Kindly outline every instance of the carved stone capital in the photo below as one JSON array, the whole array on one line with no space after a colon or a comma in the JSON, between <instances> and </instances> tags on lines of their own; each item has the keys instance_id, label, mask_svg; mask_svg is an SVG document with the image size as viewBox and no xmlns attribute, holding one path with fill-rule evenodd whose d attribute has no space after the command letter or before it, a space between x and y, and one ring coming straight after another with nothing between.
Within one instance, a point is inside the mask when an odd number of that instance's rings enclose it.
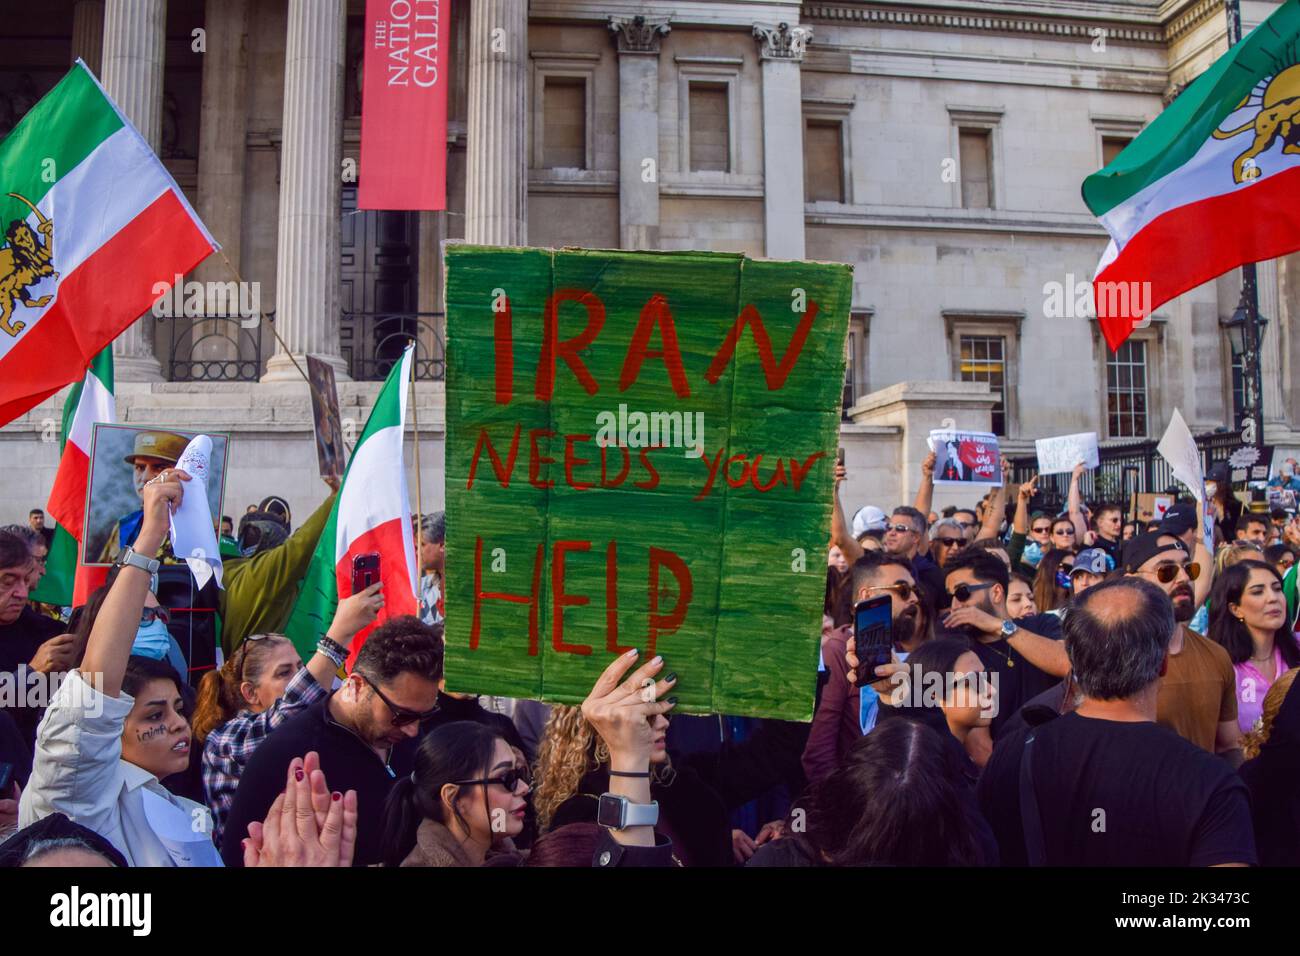
<instances>
[{"instance_id":1,"label":"carved stone capital","mask_svg":"<svg viewBox=\"0 0 1300 956\"><path fill-rule=\"evenodd\" d=\"M629 53L656 54L660 53L660 38L670 32L669 17L648 17L638 15L633 17L610 17L608 27L613 34L620 54Z\"/></svg>"},{"instance_id":2,"label":"carved stone capital","mask_svg":"<svg viewBox=\"0 0 1300 956\"><path fill-rule=\"evenodd\" d=\"M812 28L807 26L790 27L787 23L781 22L774 27L757 24L753 25L753 35L761 41L761 58L766 59L777 59L801 62L813 32Z\"/></svg>"}]
</instances>

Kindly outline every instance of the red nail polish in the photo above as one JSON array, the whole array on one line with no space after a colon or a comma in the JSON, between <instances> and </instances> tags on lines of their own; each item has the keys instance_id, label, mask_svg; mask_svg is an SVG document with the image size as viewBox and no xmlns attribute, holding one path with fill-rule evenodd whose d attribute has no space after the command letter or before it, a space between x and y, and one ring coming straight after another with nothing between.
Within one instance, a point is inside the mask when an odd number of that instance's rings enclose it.
<instances>
[{"instance_id":1,"label":"red nail polish","mask_svg":"<svg viewBox=\"0 0 1300 956\"><path fill-rule=\"evenodd\" d=\"M297 769L295 772L295 777L296 781L301 782L304 778L304 773L302 769Z\"/></svg>"},{"instance_id":2,"label":"red nail polish","mask_svg":"<svg viewBox=\"0 0 1300 956\"><path fill-rule=\"evenodd\" d=\"M332 800L336 802L342 800L342 794L336 791L332 793Z\"/></svg>"}]
</instances>

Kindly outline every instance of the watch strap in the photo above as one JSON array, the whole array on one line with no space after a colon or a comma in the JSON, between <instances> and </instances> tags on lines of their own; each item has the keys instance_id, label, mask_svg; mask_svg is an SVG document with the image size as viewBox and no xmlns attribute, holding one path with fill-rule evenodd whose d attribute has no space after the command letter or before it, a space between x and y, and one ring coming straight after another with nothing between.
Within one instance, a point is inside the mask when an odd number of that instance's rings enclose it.
<instances>
[{"instance_id":1,"label":"watch strap","mask_svg":"<svg viewBox=\"0 0 1300 956\"><path fill-rule=\"evenodd\" d=\"M634 803L625 799L623 805L623 829L635 826L656 826L659 816L659 809L657 801L646 804Z\"/></svg>"},{"instance_id":2,"label":"watch strap","mask_svg":"<svg viewBox=\"0 0 1300 956\"><path fill-rule=\"evenodd\" d=\"M119 556L117 563L124 567L133 567L143 570L151 575L156 574L160 566L160 562L155 558L150 558L135 551L133 547L128 546Z\"/></svg>"}]
</instances>

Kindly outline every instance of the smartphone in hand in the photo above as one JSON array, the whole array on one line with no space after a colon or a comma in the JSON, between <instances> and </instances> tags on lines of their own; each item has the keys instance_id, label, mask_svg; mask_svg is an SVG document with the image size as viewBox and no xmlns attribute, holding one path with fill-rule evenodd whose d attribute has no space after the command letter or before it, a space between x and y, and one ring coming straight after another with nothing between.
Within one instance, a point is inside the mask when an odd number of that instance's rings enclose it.
<instances>
[{"instance_id":1,"label":"smartphone in hand","mask_svg":"<svg viewBox=\"0 0 1300 956\"><path fill-rule=\"evenodd\" d=\"M855 652L859 665L861 683L869 683L876 679L874 671L876 667L891 663L893 646L892 627L892 601L888 594L858 602L854 607L854 630Z\"/></svg>"},{"instance_id":2,"label":"smartphone in hand","mask_svg":"<svg viewBox=\"0 0 1300 956\"><path fill-rule=\"evenodd\" d=\"M380 555L376 552L358 555L353 559L352 572L352 594L359 593L380 580Z\"/></svg>"}]
</instances>

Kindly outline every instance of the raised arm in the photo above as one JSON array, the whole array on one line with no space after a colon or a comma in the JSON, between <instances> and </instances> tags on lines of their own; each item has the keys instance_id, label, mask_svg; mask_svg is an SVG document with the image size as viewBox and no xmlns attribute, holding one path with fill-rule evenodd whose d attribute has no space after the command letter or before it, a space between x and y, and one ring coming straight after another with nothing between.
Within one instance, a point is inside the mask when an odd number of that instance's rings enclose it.
<instances>
[{"instance_id":1,"label":"raised arm","mask_svg":"<svg viewBox=\"0 0 1300 956\"><path fill-rule=\"evenodd\" d=\"M851 565L863 555L863 549L851 532L850 528L844 517L840 495L840 486L847 476L846 468L837 462L834 473L834 491L832 515L831 540L834 545L839 547L847 562Z\"/></svg>"},{"instance_id":2,"label":"raised arm","mask_svg":"<svg viewBox=\"0 0 1300 956\"><path fill-rule=\"evenodd\" d=\"M928 521L932 506L934 486L934 470L938 456L932 449L921 463L921 480L914 501L914 506Z\"/></svg>"},{"instance_id":3,"label":"raised arm","mask_svg":"<svg viewBox=\"0 0 1300 956\"><path fill-rule=\"evenodd\" d=\"M1081 509L1080 480L1087 467L1081 462L1074 467L1071 476L1068 497L1068 514L1075 528L1076 538L1079 547L1084 546L1088 528Z\"/></svg>"},{"instance_id":4,"label":"raised arm","mask_svg":"<svg viewBox=\"0 0 1300 956\"><path fill-rule=\"evenodd\" d=\"M80 670L84 674L95 675L102 681L101 692L107 697L117 697L120 693L127 663L138 629L151 574L139 568L123 566L97 615L88 639ZM170 509L179 504L183 496L182 481L190 481L189 474L175 469L170 469L145 485L143 493L143 520L141 530L133 547L139 554L150 557L156 554L168 531Z\"/></svg>"},{"instance_id":5,"label":"raised arm","mask_svg":"<svg viewBox=\"0 0 1300 956\"><path fill-rule=\"evenodd\" d=\"M1022 484L1018 490L1017 502L1013 522L1013 532L1027 537L1029 530L1029 503L1036 490L1036 483L1039 477L1036 473L1026 482Z\"/></svg>"},{"instance_id":6,"label":"raised arm","mask_svg":"<svg viewBox=\"0 0 1300 956\"><path fill-rule=\"evenodd\" d=\"M995 491L992 497L986 506L981 526L976 536L975 540L990 538L998 538L1005 513L1006 499L1008 491L1008 486L1012 473L1012 466L1008 459L1002 457L1002 484Z\"/></svg>"},{"instance_id":7,"label":"raised arm","mask_svg":"<svg viewBox=\"0 0 1300 956\"><path fill-rule=\"evenodd\" d=\"M1212 556L1204 544L1205 517L1203 505L1197 503L1197 516L1196 543L1193 553L1193 560L1200 566L1200 573L1194 584L1194 606L1199 609L1207 601L1214 581L1215 565Z\"/></svg>"}]
</instances>

